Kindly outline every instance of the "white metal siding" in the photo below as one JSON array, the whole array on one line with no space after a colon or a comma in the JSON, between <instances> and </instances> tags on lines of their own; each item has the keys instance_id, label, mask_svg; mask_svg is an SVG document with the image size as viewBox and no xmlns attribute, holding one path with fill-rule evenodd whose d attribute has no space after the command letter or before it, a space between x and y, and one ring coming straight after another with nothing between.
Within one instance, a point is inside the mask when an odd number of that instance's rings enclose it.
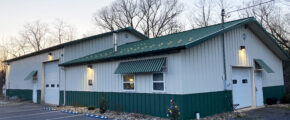
<instances>
[{"instance_id":1,"label":"white metal siding","mask_svg":"<svg viewBox=\"0 0 290 120\"><path fill-rule=\"evenodd\" d=\"M263 72L263 86L271 86L284 85L283 80L283 73L282 60L281 60L269 49L262 42L256 35L248 29L243 28L245 27L240 27L238 28L233 30L226 33L225 41L226 45L226 54L227 66L228 78L231 78L231 66L254 66L253 63L254 59L261 59L269 66L273 69L274 73L268 73L264 71ZM246 59L242 59L241 56L239 58L239 50L241 45L245 45L246 47L245 52L246 50ZM246 33L246 39L244 42L242 35Z\"/></svg>"},{"instance_id":2,"label":"white metal siding","mask_svg":"<svg viewBox=\"0 0 290 120\"><path fill-rule=\"evenodd\" d=\"M184 50L181 54L183 54L183 76L184 82L182 86L184 94L206 92L219 91L224 90L223 71L222 45L222 40L220 35L210 40L209 40L199 45L189 49ZM225 44L226 58L227 78L231 83L231 76L232 66L246 66L253 67L253 59L261 59L273 69L275 73L268 73L263 70L263 86L270 86L283 85L283 78L282 61L267 48L250 30L243 27L238 28L230 31L225 34ZM246 57L242 58L239 54L240 46L245 44L246 48ZM243 41L243 33L247 34L246 35L246 39L247 40Z\"/></svg>"},{"instance_id":3,"label":"white metal siding","mask_svg":"<svg viewBox=\"0 0 290 120\"><path fill-rule=\"evenodd\" d=\"M126 92L124 91L123 90L123 82L122 75L118 74L114 74L115 71L117 67L120 62L136 60L140 60L138 59L130 59L132 60L127 60L117 61L102 63L93 64L93 68L95 72L94 74L95 78L94 79L94 84L92 89L93 91L106 92ZM167 57L167 61L168 71L164 73L165 75L164 79L166 84L165 86L165 90L167 90L163 93L178 94L182 93L181 88L182 81L181 76L182 71L181 64L181 59L180 54L169 54L171 55L156 56L159 57ZM86 70L87 66L86 65L82 65L82 66L71 67L67 67L66 70L67 90L80 91L84 91L89 90L92 88L88 88L87 81L84 75L86 75ZM144 74L136 74L135 77L135 91L133 92L140 93L152 93L152 78L153 80L152 74L148 73ZM144 59L148 59L155 58L157 57L150 57L146 58L141 58Z\"/></svg>"},{"instance_id":4,"label":"white metal siding","mask_svg":"<svg viewBox=\"0 0 290 120\"><path fill-rule=\"evenodd\" d=\"M36 70L37 70L37 75L38 81L37 79L38 89L39 90L41 89L42 75L42 62L47 61L48 61L48 53L52 53L53 57L53 59L59 59L62 53L62 49L58 49L60 50L57 50L49 52L34 56L11 62L9 66L10 68L8 76L8 89L31 89L31 91L33 87L33 83L32 80L24 80L25 78L31 71Z\"/></svg>"},{"instance_id":5,"label":"white metal siding","mask_svg":"<svg viewBox=\"0 0 290 120\"><path fill-rule=\"evenodd\" d=\"M91 40L88 40L84 42L68 46L67 45L64 49L65 57L64 55L64 60L67 61L82 57L87 55L91 54L104 50L111 48L113 48L113 40L112 35L108 35L103 37ZM140 40L141 39L137 37L128 32L122 32L117 34L117 41L118 45L121 45L130 42L132 42ZM126 33L128 36L128 38L125 37Z\"/></svg>"},{"instance_id":6,"label":"white metal siding","mask_svg":"<svg viewBox=\"0 0 290 120\"><path fill-rule=\"evenodd\" d=\"M183 75L182 75L184 80L183 85L183 92L184 94L193 93L205 92L220 91L224 89L223 78L223 72L222 51L221 46L222 46L220 37L215 37L217 38L212 39L192 48L183 51L182 53L184 58L182 64L183 71Z\"/></svg>"}]
</instances>

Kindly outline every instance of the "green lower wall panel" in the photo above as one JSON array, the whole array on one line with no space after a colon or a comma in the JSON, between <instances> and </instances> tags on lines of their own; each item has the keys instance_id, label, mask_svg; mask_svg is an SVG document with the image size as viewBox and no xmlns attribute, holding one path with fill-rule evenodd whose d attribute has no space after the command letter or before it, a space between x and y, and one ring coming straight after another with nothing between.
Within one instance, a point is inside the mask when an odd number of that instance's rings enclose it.
<instances>
[{"instance_id":1,"label":"green lower wall panel","mask_svg":"<svg viewBox=\"0 0 290 120\"><path fill-rule=\"evenodd\" d=\"M281 99L285 92L285 88L284 85L280 85L282 86L275 86L267 87L263 87L263 93L264 101L265 105L266 103L267 98L275 98L279 100Z\"/></svg>"},{"instance_id":2,"label":"green lower wall panel","mask_svg":"<svg viewBox=\"0 0 290 120\"><path fill-rule=\"evenodd\" d=\"M170 98L173 98L177 105L180 107L182 119L190 119L195 118L195 113L199 112L202 118L203 117L219 113L228 111L232 111L231 102L232 104L232 92L230 91L211 92L207 93L191 94L182 95L172 94L159 94L137 93L127 93L105 92L96 92L74 91L66 91L66 105L81 106L93 106L98 107L99 101L101 96L105 96L107 101L109 102L109 109L112 110L137 113L148 114L155 116L166 117L166 111L169 105ZM63 104L63 99L64 93L62 90L60 93L60 104Z\"/></svg>"},{"instance_id":3,"label":"green lower wall panel","mask_svg":"<svg viewBox=\"0 0 290 120\"><path fill-rule=\"evenodd\" d=\"M7 89L6 94L7 96L11 97L16 96L21 99L28 100L32 101L32 90L24 89Z\"/></svg>"},{"instance_id":4,"label":"green lower wall panel","mask_svg":"<svg viewBox=\"0 0 290 120\"><path fill-rule=\"evenodd\" d=\"M41 101L41 90L37 90L37 103L39 103L40 105Z\"/></svg>"}]
</instances>

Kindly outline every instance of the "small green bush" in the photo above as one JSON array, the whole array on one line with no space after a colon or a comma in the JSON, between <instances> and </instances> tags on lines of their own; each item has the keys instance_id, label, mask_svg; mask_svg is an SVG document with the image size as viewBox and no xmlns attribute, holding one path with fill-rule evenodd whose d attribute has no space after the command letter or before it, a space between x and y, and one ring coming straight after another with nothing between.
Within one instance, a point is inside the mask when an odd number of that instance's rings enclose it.
<instances>
[{"instance_id":1,"label":"small green bush","mask_svg":"<svg viewBox=\"0 0 290 120\"><path fill-rule=\"evenodd\" d=\"M285 93L281 100L282 101L280 102L285 104L290 103L290 93Z\"/></svg>"},{"instance_id":2,"label":"small green bush","mask_svg":"<svg viewBox=\"0 0 290 120\"><path fill-rule=\"evenodd\" d=\"M95 110L95 107L93 106L88 106L88 110Z\"/></svg>"},{"instance_id":3,"label":"small green bush","mask_svg":"<svg viewBox=\"0 0 290 120\"><path fill-rule=\"evenodd\" d=\"M100 105L100 113L102 113L102 114L106 112L107 111L109 106L108 107L108 102L106 100L104 96L102 96L100 102L99 107Z\"/></svg>"}]
</instances>

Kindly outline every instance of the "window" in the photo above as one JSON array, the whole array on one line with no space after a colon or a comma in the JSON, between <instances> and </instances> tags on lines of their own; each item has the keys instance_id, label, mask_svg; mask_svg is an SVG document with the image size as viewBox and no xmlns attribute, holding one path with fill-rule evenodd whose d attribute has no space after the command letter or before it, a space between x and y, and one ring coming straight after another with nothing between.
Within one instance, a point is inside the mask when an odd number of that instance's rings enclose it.
<instances>
[{"instance_id":1,"label":"window","mask_svg":"<svg viewBox=\"0 0 290 120\"><path fill-rule=\"evenodd\" d=\"M126 90L134 90L135 88L135 79L133 74L126 74L128 75L123 75L123 89Z\"/></svg>"},{"instance_id":2,"label":"window","mask_svg":"<svg viewBox=\"0 0 290 120\"><path fill-rule=\"evenodd\" d=\"M153 76L153 91L164 91L164 82L163 73L154 73Z\"/></svg>"},{"instance_id":3,"label":"window","mask_svg":"<svg viewBox=\"0 0 290 120\"><path fill-rule=\"evenodd\" d=\"M53 84L51 84L51 87L55 87L55 85Z\"/></svg>"},{"instance_id":4,"label":"window","mask_svg":"<svg viewBox=\"0 0 290 120\"><path fill-rule=\"evenodd\" d=\"M237 80L233 80L233 84L237 84Z\"/></svg>"},{"instance_id":5,"label":"window","mask_svg":"<svg viewBox=\"0 0 290 120\"><path fill-rule=\"evenodd\" d=\"M244 79L243 78L242 83L247 83L247 79Z\"/></svg>"},{"instance_id":6,"label":"window","mask_svg":"<svg viewBox=\"0 0 290 120\"><path fill-rule=\"evenodd\" d=\"M46 87L49 87L49 84L46 84Z\"/></svg>"}]
</instances>

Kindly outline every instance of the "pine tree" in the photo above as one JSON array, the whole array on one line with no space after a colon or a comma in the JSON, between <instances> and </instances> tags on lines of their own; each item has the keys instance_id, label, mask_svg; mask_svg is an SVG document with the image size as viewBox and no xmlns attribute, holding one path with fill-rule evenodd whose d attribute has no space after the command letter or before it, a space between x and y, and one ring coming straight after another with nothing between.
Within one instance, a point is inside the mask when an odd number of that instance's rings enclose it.
<instances>
[{"instance_id":1,"label":"pine tree","mask_svg":"<svg viewBox=\"0 0 290 120\"><path fill-rule=\"evenodd\" d=\"M174 101L173 97L170 101L170 105L167 112L167 116L171 118L173 120L178 120L180 116L180 111L178 107L174 102Z\"/></svg>"}]
</instances>

